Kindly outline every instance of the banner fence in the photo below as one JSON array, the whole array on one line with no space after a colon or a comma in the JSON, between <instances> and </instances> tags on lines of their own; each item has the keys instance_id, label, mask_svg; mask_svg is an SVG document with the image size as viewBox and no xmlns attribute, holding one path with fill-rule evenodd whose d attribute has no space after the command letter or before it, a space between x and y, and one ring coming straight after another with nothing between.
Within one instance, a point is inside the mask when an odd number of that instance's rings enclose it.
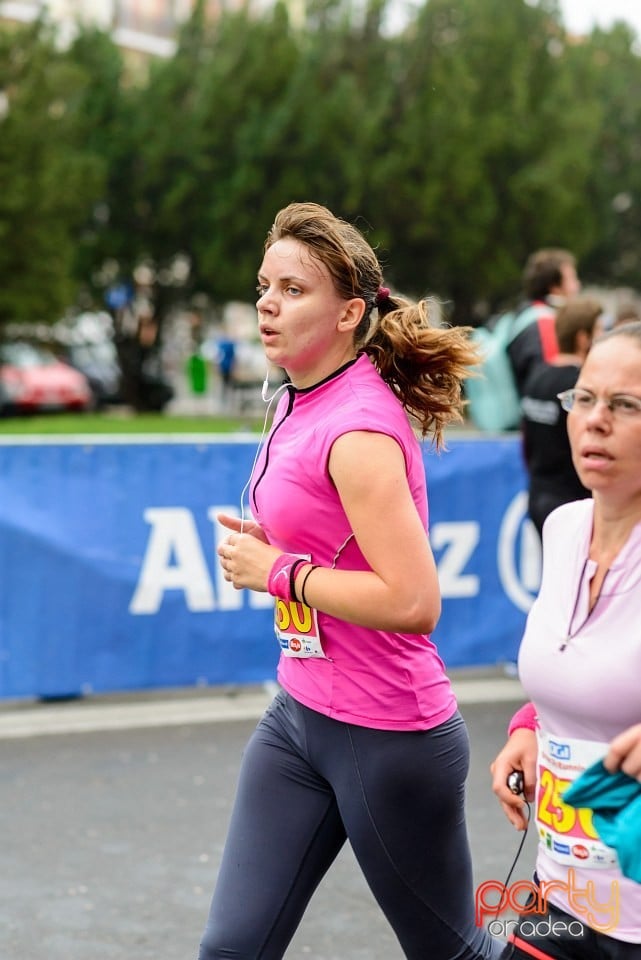
<instances>
[{"instance_id":1,"label":"banner fence","mask_svg":"<svg viewBox=\"0 0 641 960\"><path fill-rule=\"evenodd\" d=\"M240 493L249 475L256 450L256 437L177 437L172 440L86 437L67 442L44 440L0 442L0 698L77 696L85 693L199 685L251 684L274 678L278 653L270 596L236 590L222 578L214 551L226 531L216 523L217 512L240 512ZM437 562L443 598L442 616L433 636L447 667L485 666L514 660L527 613L540 579L540 546L526 512L525 477L517 435L490 439L450 439L447 452L437 454L426 444L424 454L430 502L430 536Z\"/></svg>"}]
</instances>

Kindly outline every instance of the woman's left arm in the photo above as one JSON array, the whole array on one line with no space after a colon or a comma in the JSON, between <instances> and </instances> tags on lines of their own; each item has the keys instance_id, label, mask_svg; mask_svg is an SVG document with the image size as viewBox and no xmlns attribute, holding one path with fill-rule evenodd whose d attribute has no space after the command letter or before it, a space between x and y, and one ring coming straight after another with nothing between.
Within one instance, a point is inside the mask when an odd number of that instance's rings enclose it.
<instances>
[{"instance_id":1,"label":"woman's left arm","mask_svg":"<svg viewBox=\"0 0 641 960\"><path fill-rule=\"evenodd\" d=\"M410 492L403 452L395 439L383 434L359 431L344 434L334 442L329 461L329 470L357 543L372 571L347 572L322 569L314 571L307 583L305 593L312 605L341 619L371 628L411 633L430 633L440 617L441 601L436 567L426 532Z\"/></svg>"},{"instance_id":2,"label":"woman's left arm","mask_svg":"<svg viewBox=\"0 0 641 960\"><path fill-rule=\"evenodd\" d=\"M641 723L628 728L612 740L604 761L604 765L609 772L620 770L641 782Z\"/></svg>"}]
</instances>

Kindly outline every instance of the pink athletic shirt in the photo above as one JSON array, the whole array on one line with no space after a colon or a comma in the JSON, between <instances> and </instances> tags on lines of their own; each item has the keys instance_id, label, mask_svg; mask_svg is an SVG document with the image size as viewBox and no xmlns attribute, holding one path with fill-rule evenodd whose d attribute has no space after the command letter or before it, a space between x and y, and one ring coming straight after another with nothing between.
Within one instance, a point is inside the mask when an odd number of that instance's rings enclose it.
<instances>
[{"instance_id":1,"label":"pink athletic shirt","mask_svg":"<svg viewBox=\"0 0 641 960\"><path fill-rule=\"evenodd\" d=\"M408 481L418 513L427 531L428 511L425 474L420 444L415 436L404 409L366 355L362 355L313 387L299 390L290 385L278 405L272 427L259 456L250 493L250 506L271 544L286 552L311 556L312 563L344 570L369 570L355 539L328 470L331 447L339 436L354 431L372 431L393 437L404 452ZM457 705L441 659L428 636L387 632L354 625L319 612L318 623L325 658L297 658L281 655L278 668L278 682L299 702L329 717L367 727L392 730L420 730L434 727L452 717Z\"/></svg>"},{"instance_id":2,"label":"pink athletic shirt","mask_svg":"<svg viewBox=\"0 0 641 960\"><path fill-rule=\"evenodd\" d=\"M605 755L609 741L626 728L641 722L641 524L637 525L607 573L599 599L589 613L589 583L597 567L588 557L593 521L593 501L589 499L563 505L548 516L543 529L543 574L539 594L530 612L519 654L519 675L524 688L536 707L541 730L553 738L554 748L569 772L560 776L572 776L573 750L580 752L581 741L595 744L599 756ZM582 857L592 844L576 836L576 827L557 802L550 774L537 802L540 838L536 868L539 879L548 883L559 880L560 886L551 889L549 899L570 914L579 915L566 891L571 866L550 855L555 845L573 850L578 842ZM641 885L623 877L618 867L585 867L574 864L574 878L584 889L589 880L597 901L604 905L612 896L612 881L618 881L620 914L616 927L608 935L621 940L641 944ZM598 923L608 920L605 910L597 914ZM549 833L548 826L561 828ZM542 771L539 753L539 779ZM575 904L586 902L575 897Z\"/></svg>"}]
</instances>

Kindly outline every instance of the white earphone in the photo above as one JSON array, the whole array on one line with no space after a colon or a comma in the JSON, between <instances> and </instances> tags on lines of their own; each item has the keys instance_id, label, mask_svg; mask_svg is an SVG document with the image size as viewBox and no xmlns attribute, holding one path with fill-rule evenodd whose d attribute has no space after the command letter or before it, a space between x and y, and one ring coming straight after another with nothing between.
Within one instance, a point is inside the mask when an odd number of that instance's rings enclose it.
<instances>
[{"instance_id":1,"label":"white earphone","mask_svg":"<svg viewBox=\"0 0 641 960\"><path fill-rule=\"evenodd\" d=\"M245 495L249 488L251 483L263 440L266 431L269 412L272 402L281 391L287 388L289 384L286 382L277 387L271 397L266 396L269 388L268 372L266 372L265 379L262 386L261 395L262 399L267 405L262 429L253 461L249 477L240 495L240 517L241 523L240 532L244 533L245 513L245 506L244 501Z\"/></svg>"},{"instance_id":2,"label":"white earphone","mask_svg":"<svg viewBox=\"0 0 641 960\"><path fill-rule=\"evenodd\" d=\"M266 371L265 379L262 385L261 396L263 402L270 404L275 397L284 389L288 386L288 383L284 383L277 387L271 397L268 396L269 384L269 375Z\"/></svg>"}]
</instances>

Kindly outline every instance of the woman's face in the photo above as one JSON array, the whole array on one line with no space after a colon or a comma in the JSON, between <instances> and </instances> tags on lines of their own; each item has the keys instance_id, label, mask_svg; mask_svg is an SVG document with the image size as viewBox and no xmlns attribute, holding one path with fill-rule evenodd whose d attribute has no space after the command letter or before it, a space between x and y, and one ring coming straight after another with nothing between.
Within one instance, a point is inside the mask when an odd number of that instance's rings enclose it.
<instances>
[{"instance_id":1,"label":"woman's face","mask_svg":"<svg viewBox=\"0 0 641 960\"><path fill-rule=\"evenodd\" d=\"M322 379L354 356L352 314L355 304L365 306L362 300L344 301L336 292L328 270L323 263L313 258L305 245L292 238L282 238L268 248L258 274L258 297L257 305L260 334L267 358L276 365L285 368L296 387L306 387Z\"/></svg>"},{"instance_id":2,"label":"woman's face","mask_svg":"<svg viewBox=\"0 0 641 960\"><path fill-rule=\"evenodd\" d=\"M576 403L568 415L567 423L574 464L583 484L597 494L615 499L622 504L638 499L641 503L641 412L629 412L611 411L606 404L611 398L625 396L641 400L641 345L638 340L625 336L618 336L593 346L581 370L576 387L589 392L599 400L590 410Z\"/></svg>"}]
</instances>

